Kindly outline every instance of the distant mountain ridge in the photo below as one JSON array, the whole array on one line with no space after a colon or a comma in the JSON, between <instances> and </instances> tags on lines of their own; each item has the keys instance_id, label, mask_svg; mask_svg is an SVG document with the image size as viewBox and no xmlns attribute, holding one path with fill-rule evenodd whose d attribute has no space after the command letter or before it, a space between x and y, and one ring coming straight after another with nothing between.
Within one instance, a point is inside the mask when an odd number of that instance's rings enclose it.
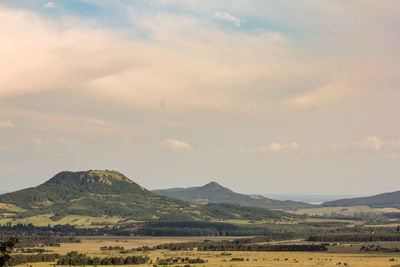
<instances>
[{"instance_id":1,"label":"distant mountain ridge","mask_svg":"<svg viewBox=\"0 0 400 267\"><path fill-rule=\"evenodd\" d=\"M223 219L257 219L278 218L291 215L282 212L253 208L245 208L235 205L198 205L165 196L158 195L140 186L117 171L107 171L89 170L91 171L73 172L66 171L59 173L49 180L38 186L0 195L0 216L7 217L13 216L25 218L37 215L51 215L53 220L58 220L68 215L101 216L128 218L136 220L190 220Z\"/></svg>"},{"instance_id":2,"label":"distant mountain ridge","mask_svg":"<svg viewBox=\"0 0 400 267\"><path fill-rule=\"evenodd\" d=\"M384 193L367 197L341 199L333 201L324 202L322 205L326 207L339 207L344 206L342 207L351 206L368 206L372 208L400 208L400 191Z\"/></svg>"},{"instance_id":3,"label":"distant mountain ridge","mask_svg":"<svg viewBox=\"0 0 400 267\"><path fill-rule=\"evenodd\" d=\"M217 203L228 203L238 205L252 207L250 206L272 209L294 209L316 207L310 204L296 201L287 200L283 201L270 199L259 195L248 195L237 193L215 182L211 182L201 187L175 188L167 189L153 190L154 193L200 204Z\"/></svg>"}]
</instances>

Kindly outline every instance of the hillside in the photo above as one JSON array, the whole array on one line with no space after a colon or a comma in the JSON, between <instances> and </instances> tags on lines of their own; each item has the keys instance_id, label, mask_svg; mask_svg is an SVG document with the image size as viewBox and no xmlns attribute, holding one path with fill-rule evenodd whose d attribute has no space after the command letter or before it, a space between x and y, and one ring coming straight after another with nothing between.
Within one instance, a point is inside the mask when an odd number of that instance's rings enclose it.
<instances>
[{"instance_id":1,"label":"hillside","mask_svg":"<svg viewBox=\"0 0 400 267\"><path fill-rule=\"evenodd\" d=\"M227 188L222 186L215 182L210 183L200 187L178 188L159 190L153 190L154 193L171 197L199 204L218 203L228 203L237 205L259 207L271 209L293 209L314 207L313 205L301 202L287 200L283 201L275 200L256 195L248 195L237 193Z\"/></svg>"},{"instance_id":2,"label":"hillside","mask_svg":"<svg viewBox=\"0 0 400 267\"><path fill-rule=\"evenodd\" d=\"M322 205L326 207L334 207L357 206L368 206L372 208L400 208L400 190L395 192L385 193L372 196L368 197L353 198L336 200L323 203Z\"/></svg>"},{"instance_id":3,"label":"hillside","mask_svg":"<svg viewBox=\"0 0 400 267\"><path fill-rule=\"evenodd\" d=\"M51 220L58 220L69 215L77 215L98 217L103 216L115 216L126 219L143 220L193 220L216 219L256 219L279 218L288 215L281 212L250 208L245 210L236 205L215 207L208 205L198 205L165 196L158 195L140 186L117 171L90 171L79 172L61 172L46 182L38 186L0 195L0 214L4 217L24 218L39 215L51 215Z\"/></svg>"}]
</instances>

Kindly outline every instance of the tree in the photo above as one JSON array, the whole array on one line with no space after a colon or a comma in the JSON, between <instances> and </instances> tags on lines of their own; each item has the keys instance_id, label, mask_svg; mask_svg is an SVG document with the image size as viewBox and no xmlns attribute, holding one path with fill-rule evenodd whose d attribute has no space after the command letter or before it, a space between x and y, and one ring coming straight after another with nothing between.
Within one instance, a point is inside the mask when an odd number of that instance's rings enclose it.
<instances>
[{"instance_id":1,"label":"tree","mask_svg":"<svg viewBox=\"0 0 400 267\"><path fill-rule=\"evenodd\" d=\"M0 267L6 266L7 262L9 261L10 257L9 253L14 247L18 241L16 238L12 237L10 237L7 241L3 242L0 242Z\"/></svg>"}]
</instances>

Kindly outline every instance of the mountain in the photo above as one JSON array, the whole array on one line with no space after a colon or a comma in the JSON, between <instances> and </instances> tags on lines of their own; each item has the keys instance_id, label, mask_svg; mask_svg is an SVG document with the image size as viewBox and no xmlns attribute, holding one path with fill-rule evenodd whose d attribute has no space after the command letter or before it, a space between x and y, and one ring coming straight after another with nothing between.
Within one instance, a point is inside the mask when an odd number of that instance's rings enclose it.
<instances>
[{"instance_id":1,"label":"mountain","mask_svg":"<svg viewBox=\"0 0 400 267\"><path fill-rule=\"evenodd\" d=\"M210 183L200 187L177 188L157 190L153 190L154 193L200 204L217 203L227 203L251 207L249 206L273 209L293 209L314 207L313 205L306 203L288 200L284 201L275 200L256 195L248 195L237 193L227 188L222 186L215 182L210 182Z\"/></svg>"},{"instance_id":2,"label":"mountain","mask_svg":"<svg viewBox=\"0 0 400 267\"><path fill-rule=\"evenodd\" d=\"M357 206L368 206L372 208L400 208L400 191L395 191L397 192L392 192L380 194L368 197L364 197L344 199L326 202L321 205L329 207L334 207Z\"/></svg>"},{"instance_id":3,"label":"mountain","mask_svg":"<svg viewBox=\"0 0 400 267\"><path fill-rule=\"evenodd\" d=\"M277 218L290 215L280 212L254 208L245 210L241 207L233 205L229 206L198 205L165 196L158 195L140 186L119 172L113 171L105 171L92 170L88 171L76 172L63 171L44 183L38 186L0 195L0 214L4 217L25 218L37 215L49 215L54 220L58 220L68 215L81 215L97 217L102 216L114 216L126 219L145 220L189 220L224 219L258 219Z\"/></svg>"}]
</instances>

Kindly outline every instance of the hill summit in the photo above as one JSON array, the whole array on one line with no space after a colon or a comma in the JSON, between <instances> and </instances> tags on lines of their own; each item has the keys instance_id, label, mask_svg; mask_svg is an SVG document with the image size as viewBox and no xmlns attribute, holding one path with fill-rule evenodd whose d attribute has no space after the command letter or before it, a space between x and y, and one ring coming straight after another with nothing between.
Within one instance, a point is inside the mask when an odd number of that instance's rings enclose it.
<instances>
[{"instance_id":1,"label":"hill summit","mask_svg":"<svg viewBox=\"0 0 400 267\"><path fill-rule=\"evenodd\" d=\"M194 220L217 219L259 219L274 218L289 215L273 211L252 208L244 209L240 206L228 205L199 205L166 196L158 195L144 188L117 171L90 170L77 172L65 171L59 173L44 183L38 186L0 195L0 216L29 217L39 215L48 215L54 220L58 220L68 215L102 216L117 217L126 219L141 220Z\"/></svg>"},{"instance_id":2,"label":"hill summit","mask_svg":"<svg viewBox=\"0 0 400 267\"><path fill-rule=\"evenodd\" d=\"M90 170L88 171L84 171L75 173L73 172L65 171L61 172L46 182L47 183L54 183L59 184L64 183L67 181L74 182L74 180L79 182L82 184L87 183L96 184L103 184L112 185L114 181L123 181L129 183L135 183L126 177L122 174L116 171L111 171L107 170L103 171L95 170Z\"/></svg>"},{"instance_id":3,"label":"hill summit","mask_svg":"<svg viewBox=\"0 0 400 267\"><path fill-rule=\"evenodd\" d=\"M400 191L396 191L394 192L389 192L371 196L367 197L352 198L342 199L327 202L323 203L323 206L328 207L335 207L364 206L368 206L372 208L395 208L400 209Z\"/></svg>"},{"instance_id":4,"label":"hill summit","mask_svg":"<svg viewBox=\"0 0 400 267\"><path fill-rule=\"evenodd\" d=\"M248 195L237 193L213 181L205 185L200 187L178 188L155 190L152 192L159 194L199 204L218 203L227 203L244 206L251 206L272 209L292 209L313 207L313 205L306 203L294 201L283 201L275 200L256 195Z\"/></svg>"}]
</instances>

